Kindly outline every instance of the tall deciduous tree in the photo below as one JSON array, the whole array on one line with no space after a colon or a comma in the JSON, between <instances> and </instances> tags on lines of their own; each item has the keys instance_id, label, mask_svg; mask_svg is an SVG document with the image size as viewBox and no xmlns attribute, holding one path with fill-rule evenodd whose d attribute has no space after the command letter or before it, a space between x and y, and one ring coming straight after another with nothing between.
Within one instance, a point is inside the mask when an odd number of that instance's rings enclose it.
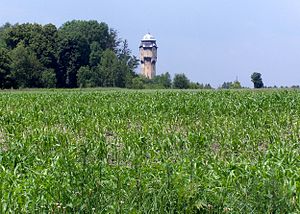
<instances>
[{"instance_id":1,"label":"tall deciduous tree","mask_svg":"<svg viewBox=\"0 0 300 214\"><path fill-rule=\"evenodd\" d=\"M42 64L46 67L50 69L57 69L57 59L56 55L58 38L58 32L56 26L52 24L48 24L44 26L40 26L41 30L39 34L38 34L33 38L31 43L29 47L31 47L34 52L36 53L37 57Z\"/></svg>"},{"instance_id":2,"label":"tall deciduous tree","mask_svg":"<svg viewBox=\"0 0 300 214\"><path fill-rule=\"evenodd\" d=\"M43 26L38 24L33 24L28 23L19 25L18 24L4 28L4 30L2 33L2 39L10 50L15 49L21 42L25 48L30 48L30 50L34 52L38 60L42 65L48 69L57 70L57 60L56 56L57 44L57 28L52 24L48 24Z\"/></svg>"},{"instance_id":3,"label":"tall deciduous tree","mask_svg":"<svg viewBox=\"0 0 300 214\"><path fill-rule=\"evenodd\" d=\"M7 49L12 60L10 69L4 69L4 54L2 54L2 68L0 76L2 84L4 76L10 76L14 78L19 87L52 87L56 82L56 87L76 87L79 85L100 86L121 87L128 87L132 84L132 80L136 75L134 71L138 64L137 58L131 54L126 40L120 40L116 31L109 28L106 23L94 21L80 21L74 20L64 24L58 29L53 24L42 25L29 23L12 25L8 24L0 27L0 47ZM82 84L76 81L80 76L80 81L85 78L93 79L93 84ZM6 75L7 70L12 70L12 75ZM78 70L82 68L80 73L78 76ZM28 69L23 65L28 64ZM28 56L21 56L22 53ZM34 66L37 70L32 69Z\"/></svg>"},{"instance_id":4,"label":"tall deciduous tree","mask_svg":"<svg viewBox=\"0 0 300 214\"><path fill-rule=\"evenodd\" d=\"M12 61L11 66L11 74L12 78L16 81L17 87L42 87L42 82L41 80L42 74L45 68L43 66L39 61L36 56L34 52L29 48L24 46L24 45L21 41L16 48L11 51L11 57Z\"/></svg>"},{"instance_id":5,"label":"tall deciduous tree","mask_svg":"<svg viewBox=\"0 0 300 214\"><path fill-rule=\"evenodd\" d=\"M57 83L58 87L68 87L72 88L77 87L77 72L81 66L84 66L88 64L89 56L90 51L89 46L86 40L81 38L77 38L66 38L61 40L58 46L58 60L59 68L57 74Z\"/></svg>"},{"instance_id":6,"label":"tall deciduous tree","mask_svg":"<svg viewBox=\"0 0 300 214\"><path fill-rule=\"evenodd\" d=\"M84 21L72 20L74 21L66 22L59 30L59 39L61 40L58 53L60 68L57 75L58 86L63 87L77 87L77 73L80 67L89 65L91 70L96 72L98 76L99 71L98 67L108 59L101 60L104 54L104 51L110 49L113 54L118 43L116 40L117 36L116 32L108 28L108 25L102 22L100 24L96 21ZM103 82L105 86L114 86L112 74L115 74L116 70L110 71L106 70L103 67L99 70L105 70L101 72L104 78ZM87 69L83 70L87 72Z\"/></svg>"},{"instance_id":7,"label":"tall deciduous tree","mask_svg":"<svg viewBox=\"0 0 300 214\"><path fill-rule=\"evenodd\" d=\"M117 36L115 31L111 30L106 23L101 22L101 23L98 22L93 20L89 21L74 20L64 23L63 25L59 30L59 35L65 37L72 38L76 37L77 38L85 39L90 46L93 42L97 42L102 50L109 49L115 50L114 49L117 44L115 40Z\"/></svg>"},{"instance_id":8,"label":"tall deciduous tree","mask_svg":"<svg viewBox=\"0 0 300 214\"><path fill-rule=\"evenodd\" d=\"M254 86L254 88L263 88L264 86L261 75L260 73L254 72L251 76L251 81L253 82Z\"/></svg>"}]
</instances>

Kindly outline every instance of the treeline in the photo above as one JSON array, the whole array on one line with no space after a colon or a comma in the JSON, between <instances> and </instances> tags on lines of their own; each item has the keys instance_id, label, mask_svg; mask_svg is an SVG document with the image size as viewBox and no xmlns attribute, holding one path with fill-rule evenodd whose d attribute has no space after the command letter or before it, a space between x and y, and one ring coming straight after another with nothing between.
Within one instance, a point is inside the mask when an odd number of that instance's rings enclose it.
<instances>
[{"instance_id":1,"label":"treeline","mask_svg":"<svg viewBox=\"0 0 300 214\"><path fill-rule=\"evenodd\" d=\"M172 88L177 89L213 89L211 85L209 84L201 84L197 82L196 83L189 80L184 73L179 74L175 74L174 78L172 80L170 74L167 72L160 75L156 75L153 79L149 79L145 77L141 76L136 76L138 77L133 78L131 87L135 89L168 89Z\"/></svg>"},{"instance_id":2,"label":"treeline","mask_svg":"<svg viewBox=\"0 0 300 214\"><path fill-rule=\"evenodd\" d=\"M58 28L52 24L43 25L30 23L13 25L6 24L0 28L0 88L32 88L36 87L40 88L49 87L69 88L82 87L131 87L133 79L137 76L134 71L138 64L138 59L132 55L128 47L127 41L119 38L117 32L105 23L94 21L79 21L76 20L67 22Z\"/></svg>"}]
</instances>

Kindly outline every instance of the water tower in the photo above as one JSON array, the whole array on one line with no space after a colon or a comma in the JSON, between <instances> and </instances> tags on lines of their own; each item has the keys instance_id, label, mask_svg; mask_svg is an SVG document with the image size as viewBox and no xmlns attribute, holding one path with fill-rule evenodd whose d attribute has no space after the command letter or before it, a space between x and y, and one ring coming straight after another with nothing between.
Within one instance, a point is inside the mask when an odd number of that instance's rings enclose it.
<instances>
[{"instance_id":1,"label":"water tower","mask_svg":"<svg viewBox=\"0 0 300 214\"><path fill-rule=\"evenodd\" d=\"M145 35L141 41L140 48L139 46L140 52L141 72L144 76L150 79L152 79L155 77L156 73L157 50L156 40L150 33L149 33Z\"/></svg>"}]
</instances>

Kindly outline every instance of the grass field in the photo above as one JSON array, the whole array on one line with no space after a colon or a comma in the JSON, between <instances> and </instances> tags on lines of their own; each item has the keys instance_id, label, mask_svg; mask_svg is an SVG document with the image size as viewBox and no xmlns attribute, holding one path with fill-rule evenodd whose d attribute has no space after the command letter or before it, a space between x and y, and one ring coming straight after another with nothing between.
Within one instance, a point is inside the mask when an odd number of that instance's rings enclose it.
<instances>
[{"instance_id":1,"label":"grass field","mask_svg":"<svg viewBox=\"0 0 300 214\"><path fill-rule=\"evenodd\" d=\"M29 91L0 91L0 213L158 213L300 213L300 91L275 90L267 91L182 91L78 90L31 90Z\"/></svg>"}]
</instances>

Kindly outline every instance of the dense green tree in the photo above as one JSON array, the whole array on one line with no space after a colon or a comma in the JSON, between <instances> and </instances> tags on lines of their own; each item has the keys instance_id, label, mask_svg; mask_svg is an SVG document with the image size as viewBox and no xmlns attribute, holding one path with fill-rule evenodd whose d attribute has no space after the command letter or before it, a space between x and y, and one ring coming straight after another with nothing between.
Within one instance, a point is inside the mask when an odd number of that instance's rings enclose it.
<instances>
[{"instance_id":1,"label":"dense green tree","mask_svg":"<svg viewBox=\"0 0 300 214\"><path fill-rule=\"evenodd\" d=\"M3 32L7 29L13 26L8 22L7 22L2 26L0 26L0 34L2 35Z\"/></svg>"},{"instance_id":2,"label":"dense green tree","mask_svg":"<svg viewBox=\"0 0 300 214\"><path fill-rule=\"evenodd\" d=\"M83 66L78 70L77 75L77 82L79 87L92 87L95 85L91 82L93 82L93 74L91 70L88 66Z\"/></svg>"},{"instance_id":3,"label":"dense green tree","mask_svg":"<svg viewBox=\"0 0 300 214\"><path fill-rule=\"evenodd\" d=\"M1 34L0 37L0 48L6 48L6 45L3 39L1 39Z\"/></svg>"},{"instance_id":4,"label":"dense green tree","mask_svg":"<svg viewBox=\"0 0 300 214\"><path fill-rule=\"evenodd\" d=\"M7 23L2 26L0 26L0 48L7 48L6 43L4 37L5 39L4 35L5 37L5 32L9 27L10 29L11 25L10 23Z\"/></svg>"},{"instance_id":5,"label":"dense green tree","mask_svg":"<svg viewBox=\"0 0 300 214\"><path fill-rule=\"evenodd\" d=\"M135 57L131 55L131 51L129 50L127 41L125 40L119 43L120 44L119 48L116 52L111 49L107 49L103 51L98 42L93 42L90 47L91 47L91 52L89 58L89 66L90 64L89 73L86 67L82 70L80 75L77 76L81 78L78 84L84 87L93 87L97 86L112 87L131 87L132 83L132 80L136 75L134 71L138 65L138 61ZM88 83L86 82L88 78Z\"/></svg>"},{"instance_id":6,"label":"dense green tree","mask_svg":"<svg viewBox=\"0 0 300 214\"><path fill-rule=\"evenodd\" d=\"M101 50L112 49L110 50L115 50L115 49L118 44L116 40L117 36L116 32L113 30L109 29L109 28L107 24L103 22L99 23L96 21L92 20L90 21L75 20L64 23L60 29L59 27L59 34L61 37L68 38L78 38L86 40L89 45L90 45L95 42L97 42L100 46Z\"/></svg>"},{"instance_id":7,"label":"dense green tree","mask_svg":"<svg viewBox=\"0 0 300 214\"><path fill-rule=\"evenodd\" d=\"M208 83L209 84L205 84L203 88L206 89L213 89L213 87Z\"/></svg>"},{"instance_id":8,"label":"dense green tree","mask_svg":"<svg viewBox=\"0 0 300 214\"><path fill-rule=\"evenodd\" d=\"M159 88L171 88L172 84L172 82L170 74L167 71L166 73L159 75L155 76L153 80L153 83L159 86L161 87Z\"/></svg>"},{"instance_id":9,"label":"dense green tree","mask_svg":"<svg viewBox=\"0 0 300 214\"><path fill-rule=\"evenodd\" d=\"M93 67L97 66L100 63L101 59L101 58L103 51L99 43L97 42L93 42L90 46L90 50L89 63L90 66Z\"/></svg>"},{"instance_id":10,"label":"dense green tree","mask_svg":"<svg viewBox=\"0 0 300 214\"><path fill-rule=\"evenodd\" d=\"M10 72L10 68L11 60L8 53L8 50L4 48L0 48L0 88L4 88L11 87Z\"/></svg>"},{"instance_id":11,"label":"dense green tree","mask_svg":"<svg viewBox=\"0 0 300 214\"><path fill-rule=\"evenodd\" d=\"M47 69L42 72L41 80L42 84L42 87L49 88L55 88L56 86L56 74L54 69Z\"/></svg>"},{"instance_id":12,"label":"dense green tree","mask_svg":"<svg viewBox=\"0 0 300 214\"><path fill-rule=\"evenodd\" d=\"M81 87L97 87L102 86L102 83L101 76L97 69L92 69L87 66L82 66L79 70L77 74L78 82L78 86Z\"/></svg>"},{"instance_id":13,"label":"dense green tree","mask_svg":"<svg viewBox=\"0 0 300 214\"><path fill-rule=\"evenodd\" d=\"M127 65L125 61L119 60L117 65L115 77L115 87L124 87L126 86L126 82L128 77L128 75L130 72L129 66Z\"/></svg>"},{"instance_id":14,"label":"dense green tree","mask_svg":"<svg viewBox=\"0 0 300 214\"><path fill-rule=\"evenodd\" d=\"M98 68L101 74L101 76L103 80L103 86L106 87L115 87L118 73L118 59L115 53L111 50L108 49L103 52L103 53L100 64L99 64Z\"/></svg>"},{"instance_id":15,"label":"dense green tree","mask_svg":"<svg viewBox=\"0 0 300 214\"><path fill-rule=\"evenodd\" d=\"M8 48L11 50L17 47L18 44L22 41L25 46L28 44L29 37L28 34L29 29L24 26L28 26L30 24L26 24L18 25L20 24L16 24L14 25L9 27L4 29L4 30L2 33L2 38Z\"/></svg>"},{"instance_id":16,"label":"dense green tree","mask_svg":"<svg viewBox=\"0 0 300 214\"><path fill-rule=\"evenodd\" d=\"M120 38L119 40L118 38L118 34L116 30L111 28L109 30L109 36L108 38L106 47L109 49L114 50L112 51L117 52L117 50L121 42Z\"/></svg>"},{"instance_id":17,"label":"dense green tree","mask_svg":"<svg viewBox=\"0 0 300 214\"><path fill-rule=\"evenodd\" d=\"M189 84L189 88L192 89L203 89L204 87L204 85L197 82L190 82Z\"/></svg>"},{"instance_id":18,"label":"dense green tree","mask_svg":"<svg viewBox=\"0 0 300 214\"><path fill-rule=\"evenodd\" d=\"M261 74L257 72L254 72L251 76L251 81L253 82L254 86L254 88L263 88L264 86L262 79Z\"/></svg>"},{"instance_id":19,"label":"dense green tree","mask_svg":"<svg viewBox=\"0 0 300 214\"><path fill-rule=\"evenodd\" d=\"M230 89L230 88L232 84L232 82L224 82L221 87L223 89Z\"/></svg>"},{"instance_id":20,"label":"dense green tree","mask_svg":"<svg viewBox=\"0 0 300 214\"><path fill-rule=\"evenodd\" d=\"M175 74L173 81L173 87L179 89L187 89L189 88L189 84L190 82L188 78L187 78L185 74Z\"/></svg>"},{"instance_id":21,"label":"dense green tree","mask_svg":"<svg viewBox=\"0 0 300 214\"><path fill-rule=\"evenodd\" d=\"M230 85L230 89L241 89L242 88L241 83L237 80L235 81Z\"/></svg>"},{"instance_id":22,"label":"dense green tree","mask_svg":"<svg viewBox=\"0 0 300 214\"><path fill-rule=\"evenodd\" d=\"M172 84L172 82L170 74L167 72L166 73L161 75L161 81L162 85L166 88L171 88Z\"/></svg>"},{"instance_id":23,"label":"dense green tree","mask_svg":"<svg viewBox=\"0 0 300 214\"><path fill-rule=\"evenodd\" d=\"M48 24L44 26L40 26L41 28L41 32L34 37L33 38L29 46L36 53L37 57L39 60L45 67L55 69L57 68L57 59L56 55L57 47L57 40L58 42L57 34L58 32L56 27L52 24Z\"/></svg>"},{"instance_id":24,"label":"dense green tree","mask_svg":"<svg viewBox=\"0 0 300 214\"><path fill-rule=\"evenodd\" d=\"M41 63L40 63L35 54L30 48L23 46L25 45L21 42L20 42L17 47L10 52L11 60L12 58L11 69L11 76L15 81L17 85L15 86L20 87L42 87L42 82L41 80L42 74L45 69Z\"/></svg>"},{"instance_id":25,"label":"dense green tree","mask_svg":"<svg viewBox=\"0 0 300 214\"><path fill-rule=\"evenodd\" d=\"M133 78L137 76L134 70L137 68L138 62L137 58L131 54L127 41L118 39L117 31L110 29L106 23L94 21L81 21L73 20L64 24L58 29L52 24L43 25L30 23L10 25L6 24L0 28L0 48L7 49L5 54L1 54L1 83L0 87L8 87L13 83L18 87L53 87L55 83L57 87L78 87L78 85L92 87L98 86L111 87L131 87ZM6 80L7 84L10 78L10 84L3 85ZM11 59L11 62L7 63L7 59ZM76 78L80 78L79 83ZM9 63L9 69L6 68ZM3 77L7 77L5 81ZM27 69L25 65L28 65Z\"/></svg>"},{"instance_id":26,"label":"dense green tree","mask_svg":"<svg viewBox=\"0 0 300 214\"><path fill-rule=\"evenodd\" d=\"M143 78L139 76L136 77L132 79L132 84L131 88L134 89L144 89L145 87L143 80Z\"/></svg>"},{"instance_id":27,"label":"dense green tree","mask_svg":"<svg viewBox=\"0 0 300 214\"><path fill-rule=\"evenodd\" d=\"M117 59L115 52L118 44L116 31L109 29L108 25L104 23L99 23L96 21L82 21L74 20L70 22L66 22L59 30L59 37L62 41L59 47L59 62L60 68L57 77L59 87L74 87L81 84L77 84L77 72L81 66L89 65L92 71L96 73L97 79L101 78L103 81L100 85L98 80L96 86L111 86L109 87L118 86L116 79L118 75L125 79L124 75L117 71L118 66ZM110 50L110 54L108 54L108 50ZM103 55L105 59L102 59ZM124 87L124 84L120 85Z\"/></svg>"},{"instance_id":28,"label":"dense green tree","mask_svg":"<svg viewBox=\"0 0 300 214\"><path fill-rule=\"evenodd\" d=\"M77 38L66 38L61 40L58 46L58 60L59 68L56 75L57 79L57 83L58 87L68 87L72 88L77 87L77 72L81 66L88 65L88 61L89 61L88 57L90 53L89 45L85 39Z\"/></svg>"},{"instance_id":29,"label":"dense green tree","mask_svg":"<svg viewBox=\"0 0 300 214\"><path fill-rule=\"evenodd\" d=\"M240 89L242 88L241 83L237 80L233 82L224 82L221 87L223 89Z\"/></svg>"},{"instance_id":30,"label":"dense green tree","mask_svg":"<svg viewBox=\"0 0 300 214\"><path fill-rule=\"evenodd\" d=\"M23 43L25 47L27 47L31 44L35 42L33 41L41 38L40 35L42 31L42 26L38 24L34 24L26 23L21 25L17 24L16 24L5 29L3 33L3 40L4 38L6 44L9 49L13 49L17 47L17 45L21 42ZM34 38L37 37L39 38Z\"/></svg>"},{"instance_id":31,"label":"dense green tree","mask_svg":"<svg viewBox=\"0 0 300 214\"><path fill-rule=\"evenodd\" d=\"M5 41L7 47L12 50L17 47L18 43L22 43L25 47L29 47L35 54L38 60L42 63L44 67L55 70L57 67L56 51L57 47L56 48L57 42L57 29L54 25L50 24L44 25L26 23L26 24L16 25L5 28L3 34L3 41Z\"/></svg>"}]
</instances>

